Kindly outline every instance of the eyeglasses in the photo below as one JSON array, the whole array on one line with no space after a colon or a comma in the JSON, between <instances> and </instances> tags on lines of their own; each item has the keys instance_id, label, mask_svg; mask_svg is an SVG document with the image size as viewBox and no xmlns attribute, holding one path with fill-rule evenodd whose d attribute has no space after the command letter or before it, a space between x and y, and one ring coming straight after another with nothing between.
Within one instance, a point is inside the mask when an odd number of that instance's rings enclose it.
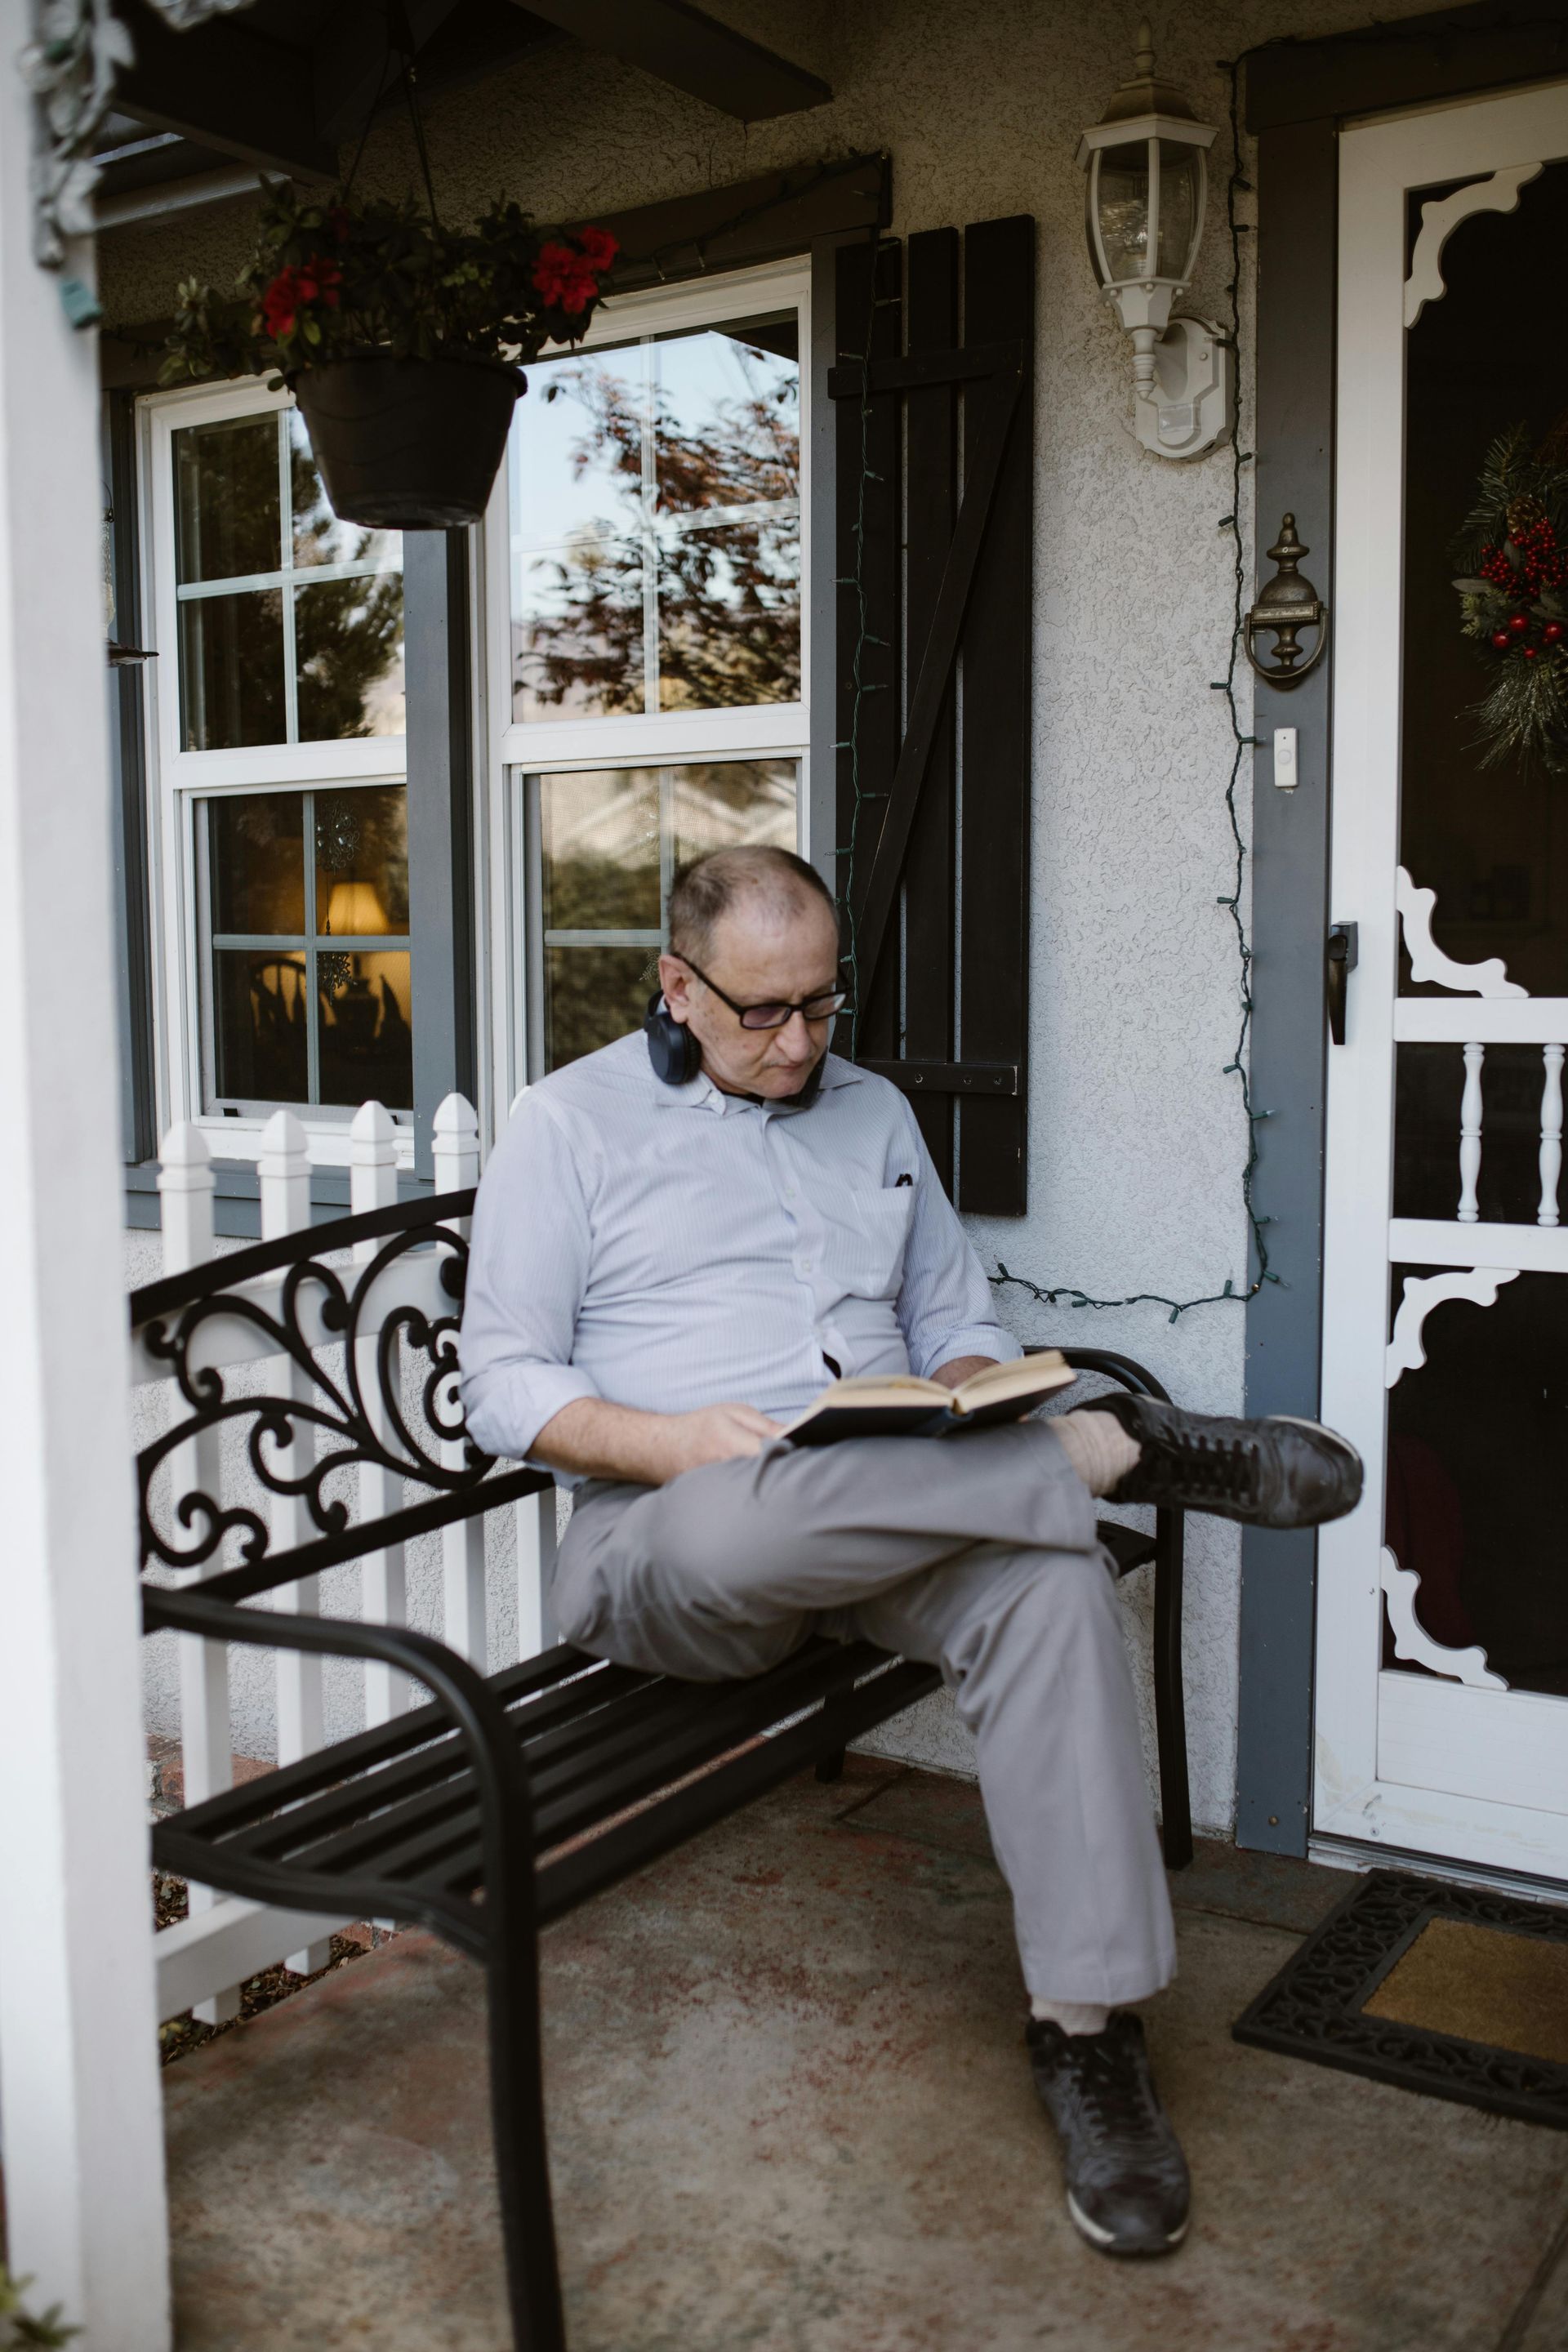
<instances>
[{"instance_id":1,"label":"eyeglasses","mask_svg":"<svg viewBox=\"0 0 1568 2352\"><path fill-rule=\"evenodd\" d=\"M842 986L795 1003L771 1003L745 1005L739 1003L709 977L688 954L679 957L704 984L737 1016L742 1028L756 1031L784 1027L797 1011L807 1023L825 1022L834 1017L847 1001L849 991Z\"/></svg>"}]
</instances>

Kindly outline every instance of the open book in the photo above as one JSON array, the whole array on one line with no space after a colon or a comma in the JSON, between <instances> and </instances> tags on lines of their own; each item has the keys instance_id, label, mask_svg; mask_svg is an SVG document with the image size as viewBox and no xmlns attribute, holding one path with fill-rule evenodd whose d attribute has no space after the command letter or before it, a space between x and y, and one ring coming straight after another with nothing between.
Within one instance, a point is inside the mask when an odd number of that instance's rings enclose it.
<instances>
[{"instance_id":1,"label":"open book","mask_svg":"<svg viewBox=\"0 0 1568 2352\"><path fill-rule=\"evenodd\" d=\"M951 1391L938 1382L908 1375L850 1377L832 1383L784 1432L796 1445L822 1445L856 1436L896 1434L924 1436L1020 1420L1054 1391L1071 1383L1077 1376L1058 1351L1049 1349L1012 1362L992 1364Z\"/></svg>"}]
</instances>

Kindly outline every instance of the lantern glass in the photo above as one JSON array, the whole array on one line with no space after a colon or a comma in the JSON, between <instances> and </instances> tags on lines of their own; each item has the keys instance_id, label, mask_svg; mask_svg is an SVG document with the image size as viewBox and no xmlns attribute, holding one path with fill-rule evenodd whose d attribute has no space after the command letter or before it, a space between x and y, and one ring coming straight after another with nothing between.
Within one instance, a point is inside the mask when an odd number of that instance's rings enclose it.
<instances>
[{"instance_id":1,"label":"lantern glass","mask_svg":"<svg viewBox=\"0 0 1568 2352\"><path fill-rule=\"evenodd\" d=\"M1159 145L1159 199L1157 219L1158 247L1157 261L1152 275L1186 283L1190 278L1202 214L1204 160L1201 152L1189 145L1162 139Z\"/></svg>"},{"instance_id":2,"label":"lantern glass","mask_svg":"<svg viewBox=\"0 0 1568 2352\"><path fill-rule=\"evenodd\" d=\"M1137 141L1099 151L1089 184L1090 253L1102 283L1111 285L1141 279L1150 275L1149 243L1150 142Z\"/></svg>"}]
</instances>

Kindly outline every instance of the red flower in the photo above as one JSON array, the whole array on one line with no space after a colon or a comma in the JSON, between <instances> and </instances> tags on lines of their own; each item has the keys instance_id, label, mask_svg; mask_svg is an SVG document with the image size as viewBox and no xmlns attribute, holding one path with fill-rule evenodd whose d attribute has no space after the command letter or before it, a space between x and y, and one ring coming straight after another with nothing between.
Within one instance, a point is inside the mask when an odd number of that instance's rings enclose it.
<instances>
[{"instance_id":1,"label":"red flower","mask_svg":"<svg viewBox=\"0 0 1568 2352\"><path fill-rule=\"evenodd\" d=\"M533 273L533 284L546 306L575 318L591 306L598 293L598 278L608 268L618 248L616 240L605 231L592 226L578 233L573 243L551 242L540 248Z\"/></svg>"},{"instance_id":2,"label":"red flower","mask_svg":"<svg viewBox=\"0 0 1568 2352\"><path fill-rule=\"evenodd\" d=\"M604 228L590 226L577 232L576 242L584 259L596 275L601 275L608 270L619 249L617 240Z\"/></svg>"},{"instance_id":3,"label":"red flower","mask_svg":"<svg viewBox=\"0 0 1568 2352\"><path fill-rule=\"evenodd\" d=\"M574 317L582 313L595 299L597 289L595 273L583 256L563 244L552 242L541 247L533 271L533 284L546 306Z\"/></svg>"},{"instance_id":4,"label":"red flower","mask_svg":"<svg viewBox=\"0 0 1568 2352\"><path fill-rule=\"evenodd\" d=\"M261 313L267 331L276 341L284 340L295 331L300 308L318 299L332 309L341 306L342 272L337 265L318 256L300 268L287 267L279 272L261 295Z\"/></svg>"}]
</instances>

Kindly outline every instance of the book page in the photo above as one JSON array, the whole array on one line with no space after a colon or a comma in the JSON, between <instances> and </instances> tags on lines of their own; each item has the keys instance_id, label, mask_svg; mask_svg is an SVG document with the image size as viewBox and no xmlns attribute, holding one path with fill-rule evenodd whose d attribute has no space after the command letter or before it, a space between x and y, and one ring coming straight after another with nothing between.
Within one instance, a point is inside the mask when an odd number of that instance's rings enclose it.
<instances>
[{"instance_id":1,"label":"book page","mask_svg":"<svg viewBox=\"0 0 1568 2352\"><path fill-rule=\"evenodd\" d=\"M1073 1381L1077 1376L1058 1351L1051 1349L1008 1363L994 1365L966 1380L954 1393L954 1406L962 1412L1016 1397L1036 1394L1043 1396Z\"/></svg>"}]
</instances>

